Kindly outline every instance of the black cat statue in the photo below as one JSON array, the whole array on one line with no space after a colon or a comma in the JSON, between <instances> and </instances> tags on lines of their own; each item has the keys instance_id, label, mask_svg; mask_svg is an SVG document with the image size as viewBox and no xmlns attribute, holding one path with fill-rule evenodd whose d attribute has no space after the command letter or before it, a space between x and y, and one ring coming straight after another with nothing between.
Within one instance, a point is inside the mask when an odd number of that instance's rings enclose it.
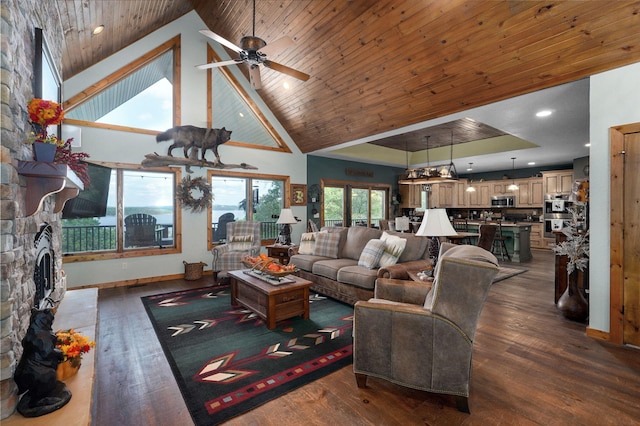
<instances>
[{"instance_id":1,"label":"black cat statue","mask_svg":"<svg viewBox=\"0 0 640 426\"><path fill-rule=\"evenodd\" d=\"M14 374L14 379L18 387L18 393L23 394L17 406L17 411L25 417L36 417L44 415L59 409L68 403L72 396L65 384L57 380L56 373L57 366L63 359L62 352L56 348L56 336L52 329L54 315L51 309L38 310L33 308L28 330L22 342L23 348L23 354Z\"/></svg>"}]
</instances>

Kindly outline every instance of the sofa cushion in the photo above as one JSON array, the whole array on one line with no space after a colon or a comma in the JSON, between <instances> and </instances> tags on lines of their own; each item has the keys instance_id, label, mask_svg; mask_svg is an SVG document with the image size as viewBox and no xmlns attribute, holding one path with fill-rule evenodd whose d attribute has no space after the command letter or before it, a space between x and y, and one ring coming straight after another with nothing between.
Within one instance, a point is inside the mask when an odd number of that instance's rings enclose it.
<instances>
[{"instance_id":1,"label":"sofa cushion","mask_svg":"<svg viewBox=\"0 0 640 426\"><path fill-rule=\"evenodd\" d=\"M298 254L313 255L315 250L315 246L318 232L312 232L308 233L302 233L301 240L299 245ZM325 232L327 231L322 231Z\"/></svg>"},{"instance_id":2,"label":"sofa cushion","mask_svg":"<svg viewBox=\"0 0 640 426\"><path fill-rule=\"evenodd\" d=\"M339 250L340 239L341 235L338 233L333 233L330 232L326 233L319 233L316 237L316 241L313 254L316 256L321 256L333 258L338 258Z\"/></svg>"},{"instance_id":3,"label":"sofa cushion","mask_svg":"<svg viewBox=\"0 0 640 426\"><path fill-rule=\"evenodd\" d=\"M337 281L358 287L373 290L375 286L375 282L377 277L377 270L373 269L369 269L362 266L354 265L356 266L347 266L340 268L337 274Z\"/></svg>"},{"instance_id":4,"label":"sofa cushion","mask_svg":"<svg viewBox=\"0 0 640 426\"><path fill-rule=\"evenodd\" d=\"M391 265L396 264L406 245L406 239L391 235L386 232L383 232L381 239L385 244L385 249L383 253L379 263L380 267L390 266Z\"/></svg>"},{"instance_id":5,"label":"sofa cushion","mask_svg":"<svg viewBox=\"0 0 640 426\"><path fill-rule=\"evenodd\" d=\"M362 252L359 258L358 262L358 266L362 266L368 269L376 268L379 264L380 259L383 253L385 248L385 244L382 240L378 239L372 239L367 243Z\"/></svg>"},{"instance_id":6,"label":"sofa cushion","mask_svg":"<svg viewBox=\"0 0 640 426\"><path fill-rule=\"evenodd\" d=\"M373 239L379 239L381 235L381 231L377 229L360 226L353 226L348 228L346 239L346 241L339 257L354 259L353 260L359 260L361 254L368 242Z\"/></svg>"},{"instance_id":7,"label":"sofa cushion","mask_svg":"<svg viewBox=\"0 0 640 426\"><path fill-rule=\"evenodd\" d=\"M387 232L391 235L397 236L406 240L406 246L401 255L397 263L402 263L422 259L425 251L429 242L429 237L421 237L411 233Z\"/></svg>"},{"instance_id":8,"label":"sofa cushion","mask_svg":"<svg viewBox=\"0 0 640 426\"><path fill-rule=\"evenodd\" d=\"M352 259L344 258L336 259L321 260L317 261L313 264L312 271L314 274L328 278L333 280L337 280L338 271L342 268L348 266L357 266L357 261Z\"/></svg>"},{"instance_id":9,"label":"sofa cushion","mask_svg":"<svg viewBox=\"0 0 640 426\"><path fill-rule=\"evenodd\" d=\"M323 256L307 255L301 254L297 254L290 257L289 264L293 264L299 269L307 271L312 273L313 264L320 260L326 260L331 259Z\"/></svg>"},{"instance_id":10,"label":"sofa cushion","mask_svg":"<svg viewBox=\"0 0 640 426\"><path fill-rule=\"evenodd\" d=\"M338 251L338 257L343 257L342 252L343 254L343 249L346 242L346 238L347 234L349 228L345 227L333 226L326 226L322 227L320 232L336 233L340 235L340 239Z\"/></svg>"}]
</instances>

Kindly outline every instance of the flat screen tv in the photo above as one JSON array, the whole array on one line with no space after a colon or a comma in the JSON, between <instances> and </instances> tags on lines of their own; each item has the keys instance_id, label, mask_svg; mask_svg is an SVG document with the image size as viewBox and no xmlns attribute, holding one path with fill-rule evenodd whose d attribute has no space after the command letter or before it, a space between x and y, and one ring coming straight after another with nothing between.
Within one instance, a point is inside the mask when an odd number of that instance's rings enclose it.
<instances>
[{"instance_id":1,"label":"flat screen tv","mask_svg":"<svg viewBox=\"0 0 640 426\"><path fill-rule=\"evenodd\" d=\"M87 162L87 171L90 178L90 183L85 189L81 191L77 197L67 201L63 209L62 216L63 219L72 219L92 217L106 217L107 203L112 168L107 167Z\"/></svg>"}]
</instances>

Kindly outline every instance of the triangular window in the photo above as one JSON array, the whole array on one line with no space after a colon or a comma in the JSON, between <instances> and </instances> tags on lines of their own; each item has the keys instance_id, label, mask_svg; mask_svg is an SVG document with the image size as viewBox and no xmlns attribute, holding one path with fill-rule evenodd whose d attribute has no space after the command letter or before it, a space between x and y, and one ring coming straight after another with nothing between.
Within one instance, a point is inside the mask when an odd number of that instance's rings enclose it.
<instances>
[{"instance_id":1,"label":"triangular window","mask_svg":"<svg viewBox=\"0 0 640 426\"><path fill-rule=\"evenodd\" d=\"M174 103L174 99L180 99L179 74L175 58L179 53L180 39L176 37L119 70L70 99L65 105L65 123L114 128L125 127L127 131L141 132L162 131L174 126L179 116L179 110Z\"/></svg>"},{"instance_id":2,"label":"triangular window","mask_svg":"<svg viewBox=\"0 0 640 426\"><path fill-rule=\"evenodd\" d=\"M231 73L224 67L209 69L209 108L210 114L208 118L209 126L213 128L225 128L232 131L232 140L227 145L245 146L249 145L253 148L259 148L287 152L291 152L286 143ZM208 60L213 63L221 60L209 45L208 50Z\"/></svg>"}]
</instances>

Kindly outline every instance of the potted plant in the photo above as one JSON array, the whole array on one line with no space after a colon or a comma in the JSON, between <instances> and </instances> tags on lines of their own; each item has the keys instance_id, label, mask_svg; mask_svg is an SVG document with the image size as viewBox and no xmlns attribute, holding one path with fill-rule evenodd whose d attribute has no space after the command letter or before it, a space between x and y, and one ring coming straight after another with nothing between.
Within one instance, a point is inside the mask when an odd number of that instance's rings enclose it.
<instances>
[{"instance_id":1,"label":"potted plant","mask_svg":"<svg viewBox=\"0 0 640 426\"><path fill-rule=\"evenodd\" d=\"M63 356L63 361L58 365L57 372L58 380L63 380L75 374L81 366L82 355L89 352L95 346L95 342L91 340L87 337L75 331L75 329L68 329L66 330L60 330L56 332L56 348L62 352Z\"/></svg>"},{"instance_id":2,"label":"potted plant","mask_svg":"<svg viewBox=\"0 0 640 426\"><path fill-rule=\"evenodd\" d=\"M64 117L64 112L60 104L56 102L37 98L33 98L28 105L28 110L30 121L35 130L28 135L26 143L33 146L33 153L35 161L50 162L55 162L61 164L67 164L75 172L86 187L90 181L87 170L87 165L81 161L88 158L89 154L81 152L77 153L72 152L71 147L72 138L66 141L48 133L48 127L60 125Z\"/></svg>"},{"instance_id":3,"label":"potted plant","mask_svg":"<svg viewBox=\"0 0 640 426\"><path fill-rule=\"evenodd\" d=\"M567 256L567 273L568 283L567 288L558 301L558 307L566 318L578 321L585 321L588 316L588 304L581 292L578 285L578 270L583 271L588 267L589 257L589 231L583 229L579 226L580 222L580 218L579 207L584 203L576 203L576 207L566 209L572 214L572 219L562 231L567 239L554 245L553 250L557 256Z\"/></svg>"},{"instance_id":4,"label":"potted plant","mask_svg":"<svg viewBox=\"0 0 640 426\"><path fill-rule=\"evenodd\" d=\"M63 145L64 141L58 139L57 136L48 134L47 127L59 125L65 116L61 106L56 102L35 98L30 101L28 106L28 110L31 123L35 130L28 135L26 143L33 145L33 154L36 161L53 162L54 160L57 147Z\"/></svg>"}]
</instances>

